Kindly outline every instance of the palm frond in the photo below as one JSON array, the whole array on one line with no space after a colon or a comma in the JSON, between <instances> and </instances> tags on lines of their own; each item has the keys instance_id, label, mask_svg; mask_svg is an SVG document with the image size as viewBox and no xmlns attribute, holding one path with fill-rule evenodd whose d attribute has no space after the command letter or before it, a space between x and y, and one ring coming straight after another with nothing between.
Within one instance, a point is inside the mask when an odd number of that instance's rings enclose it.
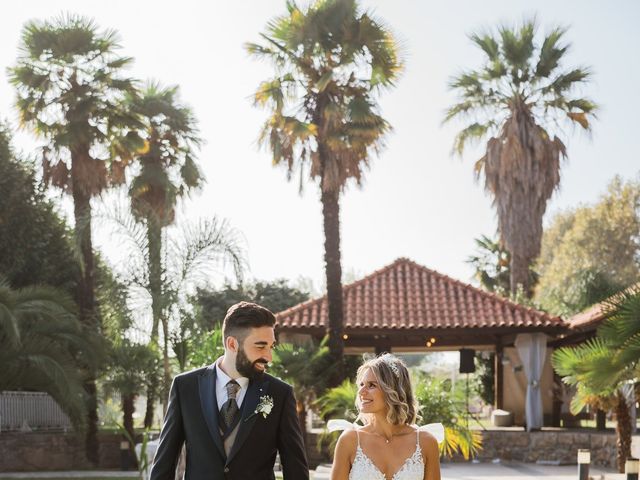
<instances>
[{"instance_id":1,"label":"palm frond","mask_svg":"<svg viewBox=\"0 0 640 480\"><path fill-rule=\"evenodd\" d=\"M566 28L556 27L546 36L540 49L539 58L535 68L535 75L541 77L546 78L558 67L560 60L565 54L569 47L569 45L558 45L567 30Z\"/></svg>"}]
</instances>

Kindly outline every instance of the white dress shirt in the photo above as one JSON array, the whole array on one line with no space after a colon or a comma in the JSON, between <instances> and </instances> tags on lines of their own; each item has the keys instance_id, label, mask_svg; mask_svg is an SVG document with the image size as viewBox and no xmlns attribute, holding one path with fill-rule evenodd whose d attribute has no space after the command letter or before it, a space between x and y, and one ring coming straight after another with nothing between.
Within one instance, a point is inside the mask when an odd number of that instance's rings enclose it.
<instances>
[{"instance_id":1,"label":"white dress shirt","mask_svg":"<svg viewBox=\"0 0 640 480\"><path fill-rule=\"evenodd\" d=\"M221 410L223 404L227 401L228 397L226 386L229 381L232 380L220 367L219 363L221 360L217 361L215 366L216 370L216 394L218 410ZM234 380L241 386L236 395L236 402L239 408L241 408L243 400L249 385L249 379L246 377L239 377Z\"/></svg>"}]
</instances>

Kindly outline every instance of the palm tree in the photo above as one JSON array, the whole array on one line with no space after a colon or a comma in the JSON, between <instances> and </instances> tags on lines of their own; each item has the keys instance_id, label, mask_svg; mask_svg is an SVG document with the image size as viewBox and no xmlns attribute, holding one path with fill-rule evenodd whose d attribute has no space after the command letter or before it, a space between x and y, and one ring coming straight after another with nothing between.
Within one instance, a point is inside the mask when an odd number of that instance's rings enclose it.
<instances>
[{"instance_id":1,"label":"palm tree","mask_svg":"<svg viewBox=\"0 0 640 480\"><path fill-rule=\"evenodd\" d=\"M326 338L319 345L311 341L302 345L282 344L274 351L273 374L287 381L293 386L296 400L296 405L300 427L306 442L307 435L306 423L307 415L307 407L324 393L332 373L333 363L326 344Z\"/></svg>"},{"instance_id":2,"label":"palm tree","mask_svg":"<svg viewBox=\"0 0 640 480\"><path fill-rule=\"evenodd\" d=\"M509 290L509 262L510 264L509 252L503 249L500 244L499 240L492 239L485 235L483 235L479 238L474 239L476 246L476 254L470 257L465 261L474 267L475 272L474 276L479 282L482 288L490 292L505 296Z\"/></svg>"},{"instance_id":3,"label":"palm tree","mask_svg":"<svg viewBox=\"0 0 640 480\"><path fill-rule=\"evenodd\" d=\"M156 375L155 362L156 356L153 345L136 344L126 339L122 339L114 343L110 352L111 364L104 381L105 390L110 393L117 392L121 396L123 415L123 426L128 438L135 439L133 416L135 412L135 398L151 384ZM131 453L134 454L133 445L131 445Z\"/></svg>"},{"instance_id":4,"label":"palm tree","mask_svg":"<svg viewBox=\"0 0 640 480\"><path fill-rule=\"evenodd\" d=\"M86 416L85 394L83 388L83 373L76 359L80 356L90 363L93 358L94 344L83 332L76 316L76 305L65 293L51 287L37 286L12 289L6 281L0 279L0 365L0 390L20 390L43 391L49 393L77 428L84 428Z\"/></svg>"},{"instance_id":5,"label":"palm tree","mask_svg":"<svg viewBox=\"0 0 640 480\"><path fill-rule=\"evenodd\" d=\"M178 102L178 87L162 88L158 83L149 83L141 94L129 94L128 103L133 111L140 116L144 124L141 134L148 146L136 156L139 166L139 171L132 181L129 190L132 211L136 220L145 224L147 234L148 290L151 298L152 318L151 344L157 344L159 325L163 327L164 344L162 349L165 375L164 381L165 391L171 379L168 351L169 336L166 312L166 293L163 283L163 229L174 222L177 199L202 185L204 179L193 157L195 148L200 144L196 122L190 110ZM158 384L152 383L147 394L147 410L145 416L145 427L151 427Z\"/></svg>"},{"instance_id":6,"label":"palm tree","mask_svg":"<svg viewBox=\"0 0 640 480\"><path fill-rule=\"evenodd\" d=\"M618 442L618 468L622 473L626 459L630 456L631 440L631 422L627 400L620 390L624 384L630 382L635 383L640 371L640 325L638 321L640 317L640 287L636 286L614 296L605 303L605 321L598 329L596 337L576 347L567 347L556 350L552 358L554 368L566 384L576 385L577 393L572 402L571 409L573 413L577 413L587 404L601 408L605 407L614 408L617 422L616 427Z\"/></svg>"},{"instance_id":7,"label":"palm tree","mask_svg":"<svg viewBox=\"0 0 640 480\"><path fill-rule=\"evenodd\" d=\"M203 287L218 267L231 263L237 280L241 281L246 264L243 243L238 231L231 227L228 222L214 217L193 224L185 223L179 228L164 236L161 269L162 273L161 322L163 329L163 388L164 400L168 397L172 371L168 350L172 342L178 363L187 364L188 346L184 342L191 336L182 331L192 314L189 296L194 288ZM144 317L149 301L153 302L150 286L149 240L147 225L135 219L127 209L117 203L106 211L98 211L98 218L108 221L114 227L114 233L126 241L128 246L128 261L119 272L127 286L130 303L136 311L142 313L135 316ZM135 327L146 332L146 326L139 323ZM144 419L151 422L152 414ZM147 402L147 414L149 411L149 402Z\"/></svg>"},{"instance_id":8,"label":"palm tree","mask_svg":"<svg viewBox=\"0 0 640 480\"><path fill-rule=\"evenodd\" d=\"M576 87L590 80L590 71L586 68L565 69L560 65L570 45L563 40L567 29L555 27L539 43L536 38L537 28L535 20L527 20L519 27L498 27L497 32L473 33L470 39L485 53L485 63L480 69L463 72L450 81L450 88L459 93L459 102L448 109L444 122L460 117L467 125L457 134L454 144L454 152L461 154L470 143L488 138L485 153L474 165L477 176L484 174L485 188L492 196L497 212L501 241L511 255L510 292L515 293L521 287L527 295L531 295L529 267L539 254L542 234L542 219L548 200L560 183L560 159L567 156L565 145L552 130L559 131L561 121L566 119L588 131L591 127L590 118L595 114L596 106L592 101L575 95Z\"/></svg>"},{"instance_id":9,"label":"palm tree","mask_svg":"<svg viewBox=\"0 0 640 480\"><path fill-rule=\"evenodd\" d=\"M77 297L80 321L93 332L99 332L100 327L95 298L95 275L91 228L91 199L110 186L124 181L124 167L130 153L139 142L136 134L126 130L136 124L135 119L122 108L121 101L125 93L132 91L134 82L121 76L121 70L130 63L132 59L118 55L118 37L115 31L98 32L98 27L89 19L70 15L43 22L30 20L23 29L18 64L9 70L11 79L18 93L17 105L22 123L48 142L43 149L43 179L45 183L60 188L73 197L76 234L82 261ZM94 463L98 462L96 389L94 378L90 378L85 387L89 395L89 421L87 433L87 457ZM118 157L123 162L110 162Z\"/></svg>"},{"instance_id":10,"label":"palm tree","mask_svg":"<svg viewBox=\"0 0 640 480\"><path fill-rule=\"evenodd\" d=\"M351 178L359 185L371 155L382 147L384 138L391 126L378 112L376 98L383 88L392 87L402 68L398 45L389 30L369 12L363 12L355 0L318 0L302 11L294 2L287 2L288 13L269 22L266 33L262 34L264 45L250 43L245 46L251 55L272 61L276 75L261 84L254 97L256 106L265 107L271 112L260 135L260 143L269 146L275 165L285 165L290 180L294 172L299 171L301 185L307 169L312 179L319 182L324 223L329 329L329 348L338 365L342 363L343 349L342 331L343 327L341 253L340 248L339 196ZM341 375L339 371L333 384L339 384Z\"/></svg>"}]
</instances>

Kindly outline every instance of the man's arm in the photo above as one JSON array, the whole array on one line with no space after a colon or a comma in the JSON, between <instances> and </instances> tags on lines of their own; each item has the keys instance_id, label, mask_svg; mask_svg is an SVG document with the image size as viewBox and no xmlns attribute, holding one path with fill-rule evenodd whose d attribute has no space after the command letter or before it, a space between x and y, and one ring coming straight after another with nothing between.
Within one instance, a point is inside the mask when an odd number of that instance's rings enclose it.
<instances>
[{"instance_id":1,"label":"man's arm","mask_svg":"<svg viewBox=\"0 0 640 480\"><path fill-rule=\"evenodd\" d=\"M282 415L279 426L278 435L278 449L282 466L284 479L287 480L309 480L309 470L304 443L301 432L296 409L296 402L291 388L288 388Z\"/></svg>"},{"instance_id":2,"label":"man's arm","mask_svg":"<svg viewBox=\"0 0 640 480\"><path fill-rule=\"evenodd\" d=\"M176 467L184 440L184 433L178 392L177 379L174 380L171 387L168 406L163 425L150 476L150 480L174 480Z\"/></svg>"}]
</instances>

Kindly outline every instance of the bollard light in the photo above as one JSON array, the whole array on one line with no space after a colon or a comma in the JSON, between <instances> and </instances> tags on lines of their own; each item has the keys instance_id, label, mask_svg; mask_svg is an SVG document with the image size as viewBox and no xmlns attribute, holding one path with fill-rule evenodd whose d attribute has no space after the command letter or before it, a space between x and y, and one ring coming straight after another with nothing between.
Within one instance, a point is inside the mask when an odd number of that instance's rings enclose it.
<instances>
[{"instance_id":1,"label":"bollard light","mask_svg":"<svg viewBox=\"0 0 640 480\"><path fill-rule=\"evenodd\" d=\"M640 460L632 457L628 457L625 463L625 472L627 480L638 480L639 476L640 466Z\"/></svg>"},{"instance_id":2,"label":"bollard light","mask_svg":"<svg viewBox=\"0 0 640 480\"><path fill-rule=\"evenodd\" d=\"M588 449L579 449L577 454L578 470L578 480L589 480L590 451Z\"/></svg>"}]
</instances>

